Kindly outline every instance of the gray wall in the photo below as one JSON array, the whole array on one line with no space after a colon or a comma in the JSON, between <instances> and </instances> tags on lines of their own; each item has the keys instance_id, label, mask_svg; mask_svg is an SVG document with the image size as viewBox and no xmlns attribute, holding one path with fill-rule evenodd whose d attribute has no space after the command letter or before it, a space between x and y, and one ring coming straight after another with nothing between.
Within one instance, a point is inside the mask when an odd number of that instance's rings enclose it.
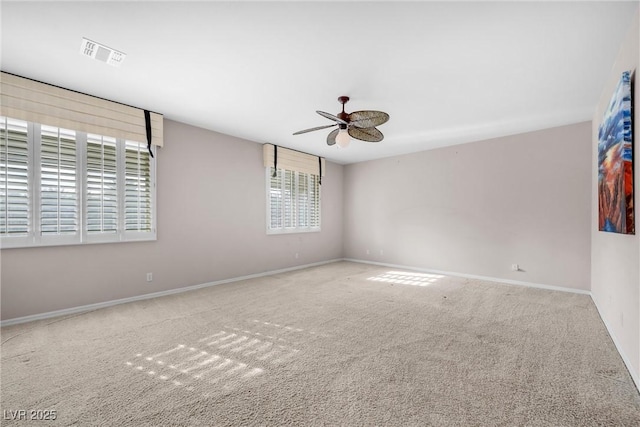
<instances>
[{"instance_id":1,"label":"gray wall","mask_svg":"<svg viewBox=\"0 0 640 427\"><path fill-rule=\"evenodd\" d=\"M350 165L345 167L345 257L452 272L587 290L590 284L590 225L591 125L586 122L573 125ZM513 263L519 264L524 271L514 272L510 269Z\"/></svg>"},{"instance_id":2,"label":"gray wall","mask_svg":"<svg viewBox=\"0 0 640 427\"><path fill-rule=\"evenodd\" d=\"M260 144L171 121L165 119L165 147L159 150L157 180L158 238L156 242L110 244L14 249L1 250L2 320L166 290L342 257L343 166L328 162L322 188L322 232L276 235L266 235L265 175ZM146 283L146 272L153 272L153 282Z\"/></svg>"},{"instance_id":3,"label":"gray wall","mask_svg":"<svg viewBox=\"0 0 640 427\"><path fill-rule=\"evenodd\" d=\"M640 10L638 10L625 40L622 44L608 80L603 90L593 118L592 169L591 193L592 197L591 237L592 241L591 259L592 279L591 285L592 295L609 330L617 344L636 382L640 386L640 297L640 211L640 116L640 92L638 88L638 74L640 70L639 46L640 32L639 24ZM635 69L635 88L632 96L635 107L633 135L634 140L635 196L636 235L623 235L598 231L597 154L598 127L622 72Z\"/></svg>"}]
</instances>

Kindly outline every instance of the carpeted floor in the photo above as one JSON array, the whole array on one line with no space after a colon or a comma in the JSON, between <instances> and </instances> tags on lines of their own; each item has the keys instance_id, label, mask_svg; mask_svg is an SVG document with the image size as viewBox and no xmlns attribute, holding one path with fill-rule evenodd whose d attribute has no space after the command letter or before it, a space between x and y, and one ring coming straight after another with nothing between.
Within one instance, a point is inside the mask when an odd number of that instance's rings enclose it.
<instances>
[{"instance_id":1,"label":"carpeted floor","mask_svg":"<svg viewBox=\"0 0 640 427\"><path fill-rule=\"evenodd\" d=\"M2 328L1 381L3 425L120 426L311 425L476 426L640 426L640 398L589 296L402 271L368 265L343 262L328 265L93 311L89 313ZM27 410L26 417L47 415L29 410L55 411L55 421L11 421L17 410Z\"/></svg>"}]
</instances>

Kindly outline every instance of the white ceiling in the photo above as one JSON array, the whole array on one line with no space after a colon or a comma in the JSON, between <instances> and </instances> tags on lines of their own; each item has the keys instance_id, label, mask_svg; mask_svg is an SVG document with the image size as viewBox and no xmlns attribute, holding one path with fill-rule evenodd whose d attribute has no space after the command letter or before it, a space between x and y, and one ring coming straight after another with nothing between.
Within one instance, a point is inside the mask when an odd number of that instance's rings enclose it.
<instances>
[{"instance_id":1,"label":"white ceiling","mask_svg":"<svg viewBox=\"0 0 640 427\"><path fill-rule=\"evenodd\" d=\"M337 2L41 2L1 2L2 39L1 70L162 113L164 117L262 143L269 142L322 156L339 163L349 163L589 120L638 1L616 2ZM314 111L339 112L338 95L350 95L347 111L370 109L386 111L392 118L379 128L386 138L378 144L355 141L346 149L326 146L325 137L331 129L295 136L294 131L332 123ZM119 69L80 55L82 36L127 53L127 58Z\"/></svg>"}]
</instances>

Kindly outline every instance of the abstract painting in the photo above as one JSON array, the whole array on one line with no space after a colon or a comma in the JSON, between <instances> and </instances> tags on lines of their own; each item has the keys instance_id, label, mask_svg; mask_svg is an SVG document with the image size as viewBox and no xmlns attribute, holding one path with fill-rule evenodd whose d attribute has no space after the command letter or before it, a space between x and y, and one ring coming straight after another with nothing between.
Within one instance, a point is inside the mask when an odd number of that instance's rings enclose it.
<instances>
[{"instance_id":1,"label":"abstract painting","mask_svg":"<svg viewBox=\"0 0 640 427\"><path fill-rule=\"evenodd\" d=\"M633 158L632 125L631 78L630 71L624 71L616 88L599 128L598 155L598 187L599 231L627 234L635 234L633 195Z\"/></svg>"}]
</instances>

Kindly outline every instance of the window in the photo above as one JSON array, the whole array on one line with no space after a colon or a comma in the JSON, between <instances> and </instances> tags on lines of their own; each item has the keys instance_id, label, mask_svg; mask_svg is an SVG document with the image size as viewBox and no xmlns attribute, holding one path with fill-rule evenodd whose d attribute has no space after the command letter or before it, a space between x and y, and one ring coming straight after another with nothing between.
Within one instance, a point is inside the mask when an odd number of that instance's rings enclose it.
<instances>
[{"instance_id":1,"label":"window","mask_svg":"<svg viewBox=\"0 0 640 427\"><path fill-rule=\"evenodd\" d=\"M0 236L2 247L17 247L146 240L155 240L155 160L150 156L145 144L131 141L0 117Z\"/></svg>"},{"instance_id":2,"label":"window","mask_svg":"<svg viewBox=\"0 0 640 427\"><path fill-rule=\"evenodd\" d=\"M321 177L325 175L325 158L270 144L263 144L263 160L266 172L267 208L267 233L272 234L294 232L320 231L321 219L320 189Z\"/></svg>"},{"instance_id":3,"label":"window","mask_svg":"<svg viewBox=\"0 0 640 427\"><path fill-rule=\"evenodd\" d=\"M266 168L268 188L267 207L268 224L267 229L268 233L320 231L320 188L318 175L294 171L286 169L277 169L274 177L274 167Z\"/></svg>"}]
</instances>

